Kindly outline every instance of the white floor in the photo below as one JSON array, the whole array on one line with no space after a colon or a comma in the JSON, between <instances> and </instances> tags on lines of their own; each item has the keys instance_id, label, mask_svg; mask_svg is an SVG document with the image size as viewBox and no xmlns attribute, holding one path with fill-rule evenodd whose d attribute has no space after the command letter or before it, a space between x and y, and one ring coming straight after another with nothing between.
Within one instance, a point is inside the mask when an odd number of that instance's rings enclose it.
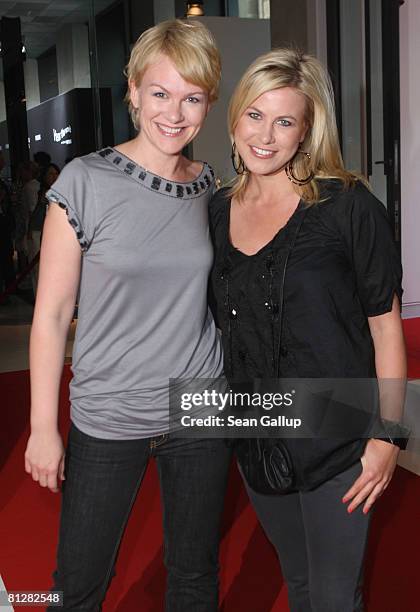
<instances>
[{"instance_id":1,"label":"white floor","mask_svg":"<svg viewBox=\"0 0 420 612\"><path fill-rule=\"evenodd\" d=\"M0 595L1 599L0 601L0 605L2 612L14 612L14 608L7 604L3 600L3 592L7 592L6 588L2 579L1 574L0 576Z\"/></svg>"}]
</instances>

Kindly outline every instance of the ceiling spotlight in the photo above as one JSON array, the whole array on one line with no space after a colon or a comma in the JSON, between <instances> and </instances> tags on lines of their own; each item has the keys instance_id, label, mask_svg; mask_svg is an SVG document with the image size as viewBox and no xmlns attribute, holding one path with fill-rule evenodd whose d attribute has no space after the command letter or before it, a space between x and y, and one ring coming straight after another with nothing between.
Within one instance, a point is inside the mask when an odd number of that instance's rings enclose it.
<instances>
[{"instance_id":1,"label":"ceiling spotlight","mask_svg":"<svg viewBox=\"0 0 420 612\"><path fill-rule=\"evenodd\" d=\"M203 0L195 0L197 1L188 2L187 5L187 11L186 16L188 17L199 16L203 16L204 14L203 4Z\"/></svg>"}]
</instances>

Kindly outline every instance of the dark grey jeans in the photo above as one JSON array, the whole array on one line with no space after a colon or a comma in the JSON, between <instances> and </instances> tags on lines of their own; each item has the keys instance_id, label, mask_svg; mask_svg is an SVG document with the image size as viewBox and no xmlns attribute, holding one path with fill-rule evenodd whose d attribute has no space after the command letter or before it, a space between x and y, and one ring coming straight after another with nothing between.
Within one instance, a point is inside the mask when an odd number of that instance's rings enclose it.
<instances>
[{"instance_id":1,"label":"dark grey jeans","mask_svg":"<svg viewBox=\"0 0 420 612\"><path fill-rule=\"evenodd\" d=\"M269 496L258 494L247 487L249 496L266 533L278 553L284 578L288 587L290 612L363 612L362 588L363 566L371 512L367 516L362 513L362 504L350 516L340 500L362 471L359 462L311 491L291 493L287 495Z\"/></svg>"},{"instance_id":2,"label":"dark grey jeans","mask_svg":"<svg viewBox=\"0 0 420 612\"><path fill-rule=\"evenodd\" d=\"M73 424L70 431L66 459L66 478L64 482L57 562L53 590L64 591L64 610L91 612L99 611L112 575L121 539L148 462L152 454L156 457L163 499L165 564L168 570L166 604L166 612L216 612L218 605L218 568L219 530L231 453L223 440L177 439L167 435L147 439L115 441L95 438L82 433ZM138 601L138 610L143 606Z\"/></svg>"}]
</instances>

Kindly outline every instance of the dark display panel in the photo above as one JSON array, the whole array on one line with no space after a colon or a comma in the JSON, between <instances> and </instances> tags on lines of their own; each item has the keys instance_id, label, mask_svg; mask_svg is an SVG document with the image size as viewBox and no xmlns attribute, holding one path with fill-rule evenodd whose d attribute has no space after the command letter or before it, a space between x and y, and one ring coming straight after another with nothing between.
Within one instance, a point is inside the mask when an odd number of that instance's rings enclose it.
<instances>
[{"instance_id":1,"label":"dark display panel","mask_svg":"<svg viewBox=\"0 0 420 612\"><path fill-rule=\"evenodd\" d=\"M52 161L62 168L69 159L92 152L96 149L95 138L95 125L94 120L92 90L79 88L52 98L27 111L28 133L31 159L37 151L45 151L51 155ZM100 90L101 108L101 116L104 144L113 145L112 103L110 90L106 88ZM8 139L6 122L1 122L0 127L0 145L7 157L7 149Z\"/></svg>"}]
</instances>

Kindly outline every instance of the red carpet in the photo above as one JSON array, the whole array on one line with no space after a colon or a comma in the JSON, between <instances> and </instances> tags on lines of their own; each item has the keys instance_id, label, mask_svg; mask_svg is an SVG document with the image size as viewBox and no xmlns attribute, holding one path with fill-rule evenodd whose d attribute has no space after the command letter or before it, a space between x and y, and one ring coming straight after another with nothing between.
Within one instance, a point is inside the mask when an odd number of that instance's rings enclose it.
<instances>
[{"instance_id":1,"label":"red carpet","mask_svg":"<svg viewBox=\"0 0 420 612\"><path fill-rule=\"evenodd\" d=\"M420 378L420 318L413 318L411 319L407 319L403 321L403 325L406 342L408 361L408 374L409 378Z\"/></svg>"},{"instance_id":2,"label":"red carpet","mask_svg":"<svg viewBox=\"0 0 420 612\"><path fill-rule=\"evenodd\" d=\"M23 455L28 433L29 383L27 371L0 375L0 395L2 402L0 453L0 572L8 590L47 590L50 586L50 575L54 568L54 562L59 504L59 496L43 490L29 479L23 468ZM419 525L420 477L399 467L391 484L377 506L373 521L367 560L367 583L366 596L368 612L415 612L420 609L420 590L417 577L420 564L420 532ZM287 612L286 592L275 555L257 523L235 468L232 468L231 481L225 511L221 557L221 611L226 612ZM103 612L159 612L163 610L163 595L165 576L162 559L161 513L155 465L151 463L145 478L125 535L117 567L117 574L112 583ZM404 322L410 362L410 377L420 377L420 319ZM66 370L67 381L63 381L61 400L61 425L64 432L68 426L67 382L69 374Z\"/></svg>"}]
</instances>

